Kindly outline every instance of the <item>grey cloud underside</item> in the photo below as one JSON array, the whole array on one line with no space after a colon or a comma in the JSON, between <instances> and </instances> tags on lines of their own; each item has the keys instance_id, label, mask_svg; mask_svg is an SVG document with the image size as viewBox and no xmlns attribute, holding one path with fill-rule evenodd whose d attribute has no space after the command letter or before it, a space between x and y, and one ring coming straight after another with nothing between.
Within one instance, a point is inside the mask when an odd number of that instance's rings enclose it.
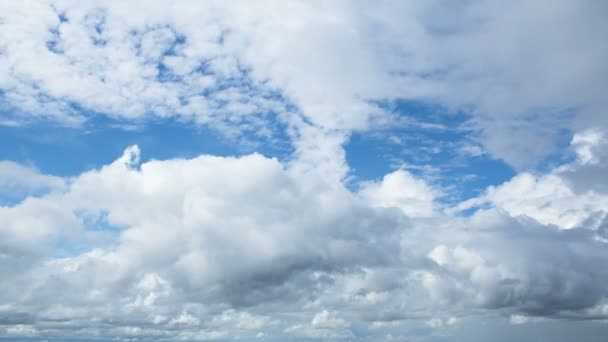
<instances>
[{"instance_id":1,"label":"grey cloud underside","mask_svg":"<svg viewBox=\"0 0 608 342\"><path fill-rule=\"evenodd\" d=\"M230 158L203 156L138 164L139 150L132 146L118 160L97 170L91 170L65 182L65 187L2 209L0 273L9 281L0 283L0 324L6 336L133 338L144 340L192 340L252 338L263 332L272 338L350 339L365 326L368 336L382 332L374 326L396 326L412 320L438 327L477 317L512 317L516 320L553 319L608 319L606 253L606 210L598 206L578 228L541 223L545 217L526 207L532 216L508 214L512 206L479 210L468 218L434 212L421 217L407 217L410 208L373 201L311 171L303 172L259 155ZM99 240L102 226L116 228L106 245L86 247ZM565 166L572 176L588 166L582 162ZM597 225L586 224L600 213L605 220ZM417 184L422 181L405 177L402 181ZM82 253L64 250L81 246Z\"/></svg>"}]
</instances>

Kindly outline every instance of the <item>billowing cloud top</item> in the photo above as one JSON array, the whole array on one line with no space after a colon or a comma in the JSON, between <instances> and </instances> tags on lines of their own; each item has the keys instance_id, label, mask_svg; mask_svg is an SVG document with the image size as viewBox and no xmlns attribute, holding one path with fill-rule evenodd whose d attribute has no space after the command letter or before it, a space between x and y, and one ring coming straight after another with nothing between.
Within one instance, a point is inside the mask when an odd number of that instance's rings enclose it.
<instances>
[{"instance_id":1,"label":"billowing cloud top","mask_svg":"<svg viewBox=\"0 0 608 342\"><path fill-rule=\"evenodd\" d=\"M396 1L364 2L266 1L251 2L163 1L58 1L0 1L0 143L0 221L0 340L167 341L241 340L484 341L496 333L506 338L600 341L608 331L608 137L607 104L608 46L604 42L606 5L596 1Z\"/></svg>"}]
</instances>

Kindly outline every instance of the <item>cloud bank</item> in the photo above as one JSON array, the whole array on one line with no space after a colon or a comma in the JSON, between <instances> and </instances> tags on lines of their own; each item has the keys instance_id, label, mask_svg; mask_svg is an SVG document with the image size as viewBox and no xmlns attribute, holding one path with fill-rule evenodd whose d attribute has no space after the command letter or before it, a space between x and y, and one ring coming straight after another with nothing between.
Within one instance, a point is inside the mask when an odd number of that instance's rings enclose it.
<instances>
[{"instance_id":1,"label":"cloud bank","mask_svg":"<svg viewBox=\"0 0 608 342\"><path fill-rule=\"evenodd\" d=\"M66 187L38 196L29 196L13 206L2 207L2 261L0 265L3 277L12 281L2 283L2 322L6 336L63 336L67 330L72 337L125 338L187 340L265 336L287 338L354 339L353 324L366 327L365 334L375 334L381 326L409 320L427 320L435 328L480 315L508 316L516 324L527 318L606 319L608 314L606 284L608 273L603 266L608 260L606 228L608 193L575 188L570 181L590 167L603 166L604 160L590 165L582 154L581 160L560 167L545 176L519 175L475 201L490 201L469 217L447 213L454 208L429 207L425 200L409 201L404 197L380 196L387 185L404 194L430 186L401 170L385 176L381 183L365 185L355 193L342 184L256 154L239 157L200 156L192 159L151 160L140 164L138 146L133 146L112 163L63 181ZM526 202L521 200L522 190L531 194Z\"/></svg>"}]
</instances>

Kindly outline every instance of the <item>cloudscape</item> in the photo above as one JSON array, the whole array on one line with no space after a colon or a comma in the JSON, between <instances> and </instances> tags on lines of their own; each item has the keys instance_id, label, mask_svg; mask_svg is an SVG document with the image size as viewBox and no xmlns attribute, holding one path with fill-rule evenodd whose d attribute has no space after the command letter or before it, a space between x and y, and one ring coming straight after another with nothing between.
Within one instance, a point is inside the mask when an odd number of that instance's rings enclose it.
<instances>
[{"instance_id":1,"label":"cloudscape","mask_svg":"<svg viewBox=\"0 0 608 342\"><path fill-rule=\"evenodd\" d=\"M595 0L247 1L0 0L0 341L560 341L601 342L608 334L608 2Z\"/></svg>"}]
</instances>

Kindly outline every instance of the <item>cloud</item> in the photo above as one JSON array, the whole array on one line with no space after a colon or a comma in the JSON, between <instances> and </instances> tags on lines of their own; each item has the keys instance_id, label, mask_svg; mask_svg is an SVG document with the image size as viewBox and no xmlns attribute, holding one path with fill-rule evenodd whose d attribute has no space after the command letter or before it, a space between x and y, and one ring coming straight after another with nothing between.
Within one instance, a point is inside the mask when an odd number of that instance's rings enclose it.
<instances>
[{"instance_id":1,"label":"cloud","mask_svg":"<svg viewBox=\"0 0 608 342\"><path fill-rule=\"evenodd\" d=\"M2 4L2 35L0 81L3 103L9 107L10 123L27 122L46 116L73 126L97 113L125 120L141 121L154 117L172 117L213 127L228 135L275 136L282 130L275 122L292 125L302 119L323 130L358 131L395 122L393 113L377 103L401 99L428 102L456 111L465 108L484 150L523 169L555 151L563 130L574 132L595 126L606 128L603 111L606 105L604 94L607 50L602 42L603 5L592 1L511 2L507 4L489 0L452 4L444 2L383 1L368 7L361 3L318 4L306 2L283 4L270 1L234 4L187 2L172 5L151 1L143 12L135 3L111 1L101 4L67 1L39 2L27 5L9 2Z\"/></svg>"},{"instance_id":2,"label":"cloud","mask_svg":"<svg viewBox=\"0 0 608 342\"><path fill-rule=\"evenodd\" d=\"M111 1L101 3L63 0L0 4L0 124L18 127L47 120L74 127L101 116L132 126L161 118L214 128L230 139L265 140L290 145L290 154L280 161L257 153L235 157L202 155L186 159L142 160L138 146L130 146L116 160L69 177L49 175L11 161L0 161L0 279L0 315L0 338L159 340L311 339L315 340L400 338L403 329L441 334L459 321L478 322L480 318L496 317L513 324L554 320L608 320L607 280L608 202L605 97L608 50L603 42L605 5L590 1L463 1L404 1L311 3L303 1L283 2L148 2L143 10L133 2ZM432 137L417 150L406 137L391 139L396 147L427 153L503 159L519 171L511 180L490 186L480 195L448 208L435 184L401 168L349 187L350 168L344 147L352 135L375 129L399 129L403 123L424 121L400 110L399 103L430 105L444 120L456 112L463 121L455 128L441 122L414 127L462 135L462 142L435 143ZM414 165L412 169L439 169L439 165Z\"/></svg>"},{"instance_id":3,"label":"cloud","mask_svg":"<svg viewBox=\"0 0 608 342\"><path fill-rule=\"evenodd\" d=\"M16 200L21 199L29 195L33 195L62 190L65 186L65 182L62 178L41 174L36 170L11 161L0 161L0 191L7 200Z\"/></svg>"},{"instance_id":4,"label":"cloud","mask_svg":"<svg viewBox=\"0 0 608 342\"><path fill-rule=\"evenodd\" d=\"M584 165L587 164L597 164L600 162L597 155L598 153L597 149L606 143L603 132L598 130L588 130L575 134L572 139L571 144L574 147L580 163Z\"/></svg>"},{"instance_id":5,"label":"cloud","mask_svg":"<svg viewBox=\"0 0 608 342\"><path fill-rule=\"evenodd\" d=\"M534 317L529 317L521 315L511 315L509 319L509 323L513 325L519 325L528 323L532 322L536 322L540 320L539 319Z\"/></svg>"},{"instance_id":6,"label":"cloud","mask_svg":"<svg viewBox=\"0 0 608 342\"><path fill-rule=\"evenodd\" d=\"M314 316L311 322L312 327L316 329L332 329L345 328L349 326L348 322L338 317L337 318L335 313L331 313L327 310L323 310Z\"/></svg>"},{"instance_id":7,"label":"cloud","mask_svg":"<svg viewBox=\"0 0 608 342\"><path fill-rule=\"evenodd\" d=\"M574 135L571 145L577 155L575 160L552 169L549 173L537 175L526 172L521 173L499 186L491 186L483 196L460 203L456 210L461 210L490 203L495 207L499 207L513 216L527 216L543 224L554 225L561 229L570 229L584 226L591 229L596 229L598 224L591 221L602 220L608 208L608 199L606 195L603 177L603 172L608 164L603 148L606 144L601 131L585 131Z\"/></svg>"},{"instance_id":8,"label":"cloud","mask_svg":"<svg viewBox=\"0 0 608 342\"><path fill-rule=\"evenodd\" d=\"M65 218L52 216L53 221L42 221L43 209L60 208L77 225L83 225L88 232L101 223L118 231L110 248L94 248L84 253L56 258L51 251L18 273L36 290L26 295L13 297L16 283L5 284L3 300L18 306L38 302L48 308L35 318L40 321L81 320L90 315L99 315L102 320L113 320L117 311L127 315L119 319L145 321L151 324L199 328L207 315L200 305L215 307L217 311L227 304L235 310L271 302L296 301L314 286L313 272L341 272L367 265L390 264L399 247L395 239L399 218L394 215L384 215L360 202L347 189L330 186L317 176L286 169L277 161L256 154L237 158L202 156L196 158L138 163L138 148L134 146L126 149L124 155L101 169L88 171L71 180L66 191L28 199L18 205L4 209L20 225L13 229L9 220L3 220L3 253L20 244L22 231L28 251L38 249L33 243L47 243L53 230L65 229ZM215 322L242 329L259 329L271 323L271 319L244 312L223 310L223 317L205 324L214 326ZM371 230L382 234L374 245L365 240ZM112 316L104 315L100 304L105 303L114 307ZM40 239L32 231L16 230L22 226L40 231ZM61 303L54 301L52 293L63 292ZM36 202L36 212L24 210ZM78 239L70 245L79 246Z\"/></svg>"},{"instance_id":9,"label":"cloud","mask_svg":"<svg viewBox=\"0 0 608 342\"><path fill-rule=\"evenodd\" d=\"M417 179L405 170L398 170L384 176L380 182L365 182L361 184L361 188L359 192L360 196L374 206L399 208L406 215L412 217L427 217L433 215L435 205L434 201L438 192L427 184L424 180Z\"/></svg>"},{"instance_id":10,"label":"cloud","mask_svg":"<svg viewBox=\"0 0 608 342\"><path fill-rule=\"evenodd\" d=\"M409 198L421 198L424 193L410 193L411 188L433 192L426 183L402 171L388 174L381 183L368 183L368 189L391 189L389 194L377 198L400 199L397 204L381 205L345 188L339 181L255 154L236 158L204 155L189 159L139 161L139 149L134 145L113 162L70 179L61 191L31 196L16 205L2 208L2 275L16 280L2 283L0 318L13 329L5 335L36 331L38 335L81 338L93 334L104 338L183 339L255 338L260 332L270 336L297 336L316 339L351 338L364 326L368 334L380 334L378 327L398 328L399 321L414 320L439 328L486 311L507 317L576 318L605 318L607 274L602 266L608 261L601 228L576 225L567 230L556 229L556 223L533 211L524 217L501 202L466 217L429 210L429 201L409 201L405 211L387 207L401 206L400 190ZM101 225L115 233L100 245L95 234ZM558 193L564 184L548 181L539 187L556 187L547 193ZM502 186L507 189L528 176L520 175ZM61 236L71 238L67 251ZM400 186L389 186L395 176ZM522 197L516 192L504 192L516 198ZM557 205L555 211L571 209Z\"/></svg>"}]
</instances>

